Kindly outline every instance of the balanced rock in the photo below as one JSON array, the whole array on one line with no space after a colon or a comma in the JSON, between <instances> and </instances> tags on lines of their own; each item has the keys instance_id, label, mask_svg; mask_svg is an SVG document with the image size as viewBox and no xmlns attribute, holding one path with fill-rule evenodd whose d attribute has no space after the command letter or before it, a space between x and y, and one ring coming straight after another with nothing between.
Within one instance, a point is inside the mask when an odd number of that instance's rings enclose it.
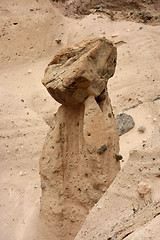
<instances>
[{"instance_id":1,"label":"balanced rock","mask_svg":"<svg viewBox=\"0 0 160 240\"><path fill-rule=\"evenodd\" d=\"M90 210L101 197L113 181L120 169L120 163L116 159L115 154L119 152L119 139L116 124L107 90L107 81L114 73L116 61L116 49L113 44L105 39L101 38L82 42L72 47L68 47L57 54L47 68L44 76L43 83L54 98L62 104L59 108L52 123L51 129L46 138L40 161L40 171L41 181L45 188L42 188L40 220L40 240L72 240L80 229L86 217Z\"/></svg>"},{"instance_id":2,"label":"balanced rock","mask_svg":"<svg viewBox=\"0 0 160 240\"><path fill-rule=\"evenodd\" d=\"M97 38L90 40L82 41L81 43L77 44L72 47L68 47L64 49L57 54L49 64L45 71L45 75L43 81L44 85L55 100L65 105L76 105L84 102L87 97L91 95L97 98L106 87L108 79L114 74L116 63L116 58L117 54L116 49L111 42L103 38Z\"/></svg>"}]
</instances>

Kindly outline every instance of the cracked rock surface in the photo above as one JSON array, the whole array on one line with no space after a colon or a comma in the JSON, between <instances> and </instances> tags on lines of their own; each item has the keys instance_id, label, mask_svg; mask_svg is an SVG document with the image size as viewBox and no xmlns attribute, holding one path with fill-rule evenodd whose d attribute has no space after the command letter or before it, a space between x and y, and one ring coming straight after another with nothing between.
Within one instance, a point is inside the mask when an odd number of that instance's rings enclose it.
<instances>
[{"instance_id":1,"label":"cracked rock surface","mask_svg":"<svg viewBox=\"0 0 160 240\"><path fill-rule=\"evenodd\" d=\"M43 83L53 98L57 101L65 105L75 105L83 103L88 96L92 95L97 97L103 92L106 87L108 79L113 75L115 70L117 53L116 49L113 45L113 43L109 41L104 38L97 38L90 40L85 40L80 43L75 45L71 47L67 47L54 56L53 60L49 64L45 72Z\"/></svg>"}]
</instances>

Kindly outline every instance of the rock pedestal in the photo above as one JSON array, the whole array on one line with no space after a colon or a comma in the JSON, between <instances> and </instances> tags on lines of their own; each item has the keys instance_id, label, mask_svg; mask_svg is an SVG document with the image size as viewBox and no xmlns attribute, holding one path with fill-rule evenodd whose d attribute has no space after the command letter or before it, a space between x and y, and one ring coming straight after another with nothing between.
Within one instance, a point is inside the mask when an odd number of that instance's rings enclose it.
<instances>
[{"instance_id":1,"label":"rock pedestal","mask_svg":"<svg viewBox=\"0 0 160 240\"><path fill-rule=\"evenodd\" d=\"M116 176L120 168L120 164L116 159L115 154L119 152L119 139L116 124L107 90L107 81L114 73L116 62L116 50L112 43L103 38L85 41L74 46L63 50L56 55L46 70L43 83L54 98L62 104L59 108L51 125L51 129L46 138L40 161L40 171L42 186L40 221L40 239L51 240L73 239L82 225L88 212L100 198L110 185Z\"/></svg>"}]
</instances>

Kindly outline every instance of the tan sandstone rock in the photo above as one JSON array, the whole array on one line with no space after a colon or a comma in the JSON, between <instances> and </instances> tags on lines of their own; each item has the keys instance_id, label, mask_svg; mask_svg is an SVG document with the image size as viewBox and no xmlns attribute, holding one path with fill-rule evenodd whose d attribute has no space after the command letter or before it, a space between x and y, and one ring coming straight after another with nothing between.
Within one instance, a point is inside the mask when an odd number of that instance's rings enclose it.
<instances>
[{"instance_id":1,"label":"tan sandstone rock","mask_svg":"<svg viewBox=\"0 0 160 240\"><path fill-rule=\"evenodd\" d=\"M97 38L95 39L82 41L82 42L71 47L66 48L59 52L53 59L49 64L45 72L43 83L53 98L59 102L66 105L76 105L84 102L87 97L91 95L98 97L101 93L106 87L108 79L113 75L115 70L117 53L115 48L112 43L104 38Z\"/></svg>"},{"instance_id":2,"label":"tan sandstone rock","mask_svg":"<svg viewBox=\"0 0 160 240\"><path fill-rule=\"evenodd\" d=\"M119 139L116 124L106 86L108 78L113 75L115 67L116 57L116 50L112 43L104 39L92 39L94 40L85 41L72 47L68 48L57 54L47 68L43 82L46 86L51 94L55 99L63 104L59 108L51 125L51 129L47 136L40 161L40 171L42 186L46 186L42 190L40 219L41 217L40 239L51 240L69 240L73 239L83 223L88 212L100 198L110 185L116 176L120 168L119 161L116 160L115 154L119 152Z\"/></svg>"}]
</instances>

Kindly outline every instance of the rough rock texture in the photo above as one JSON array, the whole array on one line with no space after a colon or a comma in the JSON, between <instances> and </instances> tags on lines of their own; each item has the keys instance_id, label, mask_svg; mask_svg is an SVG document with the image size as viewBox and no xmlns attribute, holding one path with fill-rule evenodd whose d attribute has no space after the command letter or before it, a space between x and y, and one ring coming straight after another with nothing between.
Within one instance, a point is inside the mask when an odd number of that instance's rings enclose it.
<instances>
[{"instance_id":1,"label":"rough rock texture","mask_svg":"<svg viewBox=\"0 0 160 240\"><path fill-rule=\"evenodd\" d=\"M45 82L46 86L51 83L49 90L54 98L63 103L59 108L51 125L51 129L47 136L40 161L40 172L42 185L46 188L42 188L41 207L41 218L40 239L51 240L73 239L80 228L90 210L105 192L116 176L120 168L119 162L116 159L115 154L119 152L119 139L116 124L111 105L106 89L107 79L114 73L116 54L116 49L111 43L104 39L93 39L95 40L86 41L70 48L65 49L62 53L56 55L54 59L63 54L65 61L58 63L53 60L46 71L43 83ZM74 57L67 60L66 53L71 56L74 51ZM86 94L78 95L80 89ZM66 72L61 72L62 67ZM68 87L63 87L65 82ZM91 55L94 57L91 61ZM57 76L52 79L53 75ZM73 87L73 91L70 91Z\"/></svg>"},{"instance_id":2,"label":"rough rock texture","mask_svg":"<svg viewBox=\"0 0 160 240\"><path fill-rule=\"evenodd\" d=\"M113 75L115 70L117 53L115 48L112 43L104 38L97 38L91 40L83 41L75 46L66 48L59 52L53 59L46 69L44 78L43 83L53 98L59 102L65 105L76 105L84 102L87 97L91 95L98 97L106 87L107 81L105 81Z\"/></svg>"},{"instance_id":3,"label":"rough rock texture","mask_svg":"<svg viewBox=\"0 0 160 240\"><path fill-rule=\"evenodd\" d=\"M84 0L86 1L78 0L65 0L61 2L65 2L65 11L68 16L76 14L86 14L90 13L90 10L93 9L109 9L118 11L123 10L125 11L130 10L134 10L136 9L140 11L141 10L150 10L152 9L157 10L160 8L160 4L158 0L113 0ZM149 19L150 17L150 15L147 11L146 14L143 16L141 17Z\"/></svg>"},{"instance_id":4,"label":"rough rock texture","mask_svg":"<svg viewBox=\"0 0 160 240\"><path fill-rule=\"evenodd\" d=\"M119 136L120 136L124 134L131 130L135 125L134 121L132 117L132 116L129 115L125 113L123 113L116 116L117 123L117 127Z\"/></svg>"},{"instance_id":5,"label":"rough rock texture","mask_svg":"<svg viewBox=\"0 0 160 240\"><path fill-rule=\"evenodd\" d=\"M117 176L115 180L100 200L91 211L87 217L85 222L81 230L75 239L78 240L92 240L94 239L99 240L114 239L118 240L125 239L160 239L160 233L158 230L158 226L160 223L160 219L158 215L160 214L160 195L159 191L160 183L160 166L159 168L160 156L159 144L160 136L160 125L154 131L150 139L148 139L145 148L142 146L130 153L130 158L122 171ZM97 219L101 219L98 222Z\"/></svg>"}]
</instances>

